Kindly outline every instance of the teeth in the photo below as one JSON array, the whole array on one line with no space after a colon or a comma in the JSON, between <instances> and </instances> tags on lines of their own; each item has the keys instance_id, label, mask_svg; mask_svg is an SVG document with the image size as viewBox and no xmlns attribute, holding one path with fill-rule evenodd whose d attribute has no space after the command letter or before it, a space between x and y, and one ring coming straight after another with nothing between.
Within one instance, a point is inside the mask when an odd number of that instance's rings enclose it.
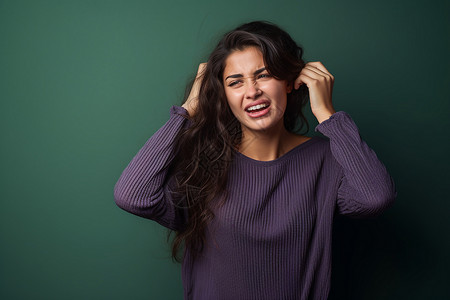
<instances>
[{"instance_id":1,"label":"teeth","mask_svg":"<svg viewBox=\"0 0 450 300\"><path fill-rule=\"evenodd\" d=\"M256 110L267 107L269 105L267 104L260 104L258 105L252 106L247 109L247 111L251 111Z\"/></svg>"}]
</instances>

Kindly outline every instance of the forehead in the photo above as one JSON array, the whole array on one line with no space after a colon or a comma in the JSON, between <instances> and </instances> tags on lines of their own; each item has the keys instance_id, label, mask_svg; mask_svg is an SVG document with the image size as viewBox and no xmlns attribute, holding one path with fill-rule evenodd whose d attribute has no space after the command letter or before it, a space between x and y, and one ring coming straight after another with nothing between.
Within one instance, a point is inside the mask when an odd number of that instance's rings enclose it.
<instances>
[{"instance_id":1,"label":"forehead","mask_svg":"<svg viewBox=\"0 0 450 300\"><path fill-rule=\"evenodd\" d=\"M248 47L241 50L237 50L232 52L227 58L225 62L224 74L224 78L229 75L238 73L244 75L248 73L252 73L256 70L264 66L264 61L263 56L261 52L258 48L254 47Z\"/></svg>"}]
</instances>

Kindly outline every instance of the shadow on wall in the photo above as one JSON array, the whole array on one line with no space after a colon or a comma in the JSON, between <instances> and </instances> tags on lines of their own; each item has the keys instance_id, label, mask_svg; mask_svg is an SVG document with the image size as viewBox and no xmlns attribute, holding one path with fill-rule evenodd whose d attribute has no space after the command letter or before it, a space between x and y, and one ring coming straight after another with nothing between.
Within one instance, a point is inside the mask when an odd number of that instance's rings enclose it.
<instances>
[{"instance_id":1,"label":"shadow on wall","mask_svg":"<svg viewBox=\"0 0 450 300\"><path fill-rule=\"evenodd\" d=\"M402 299L406 295L410 295L412 287L416 288L417 299L428 299L434 293L442 295L443 283L429 280L438 276L439 261L435 254L440 251L434 251L427 238L420 235L421 230L414 229L415 221L408 222L408 227L400 226L400 220L395 220L395 224L383 216L377 219L359 220L338 216L335 221L333 236L333 267L329 300L344 299L348 300L375 299ZM413 232L418 234L413 236Z\"/></svg>"}]
</instances>

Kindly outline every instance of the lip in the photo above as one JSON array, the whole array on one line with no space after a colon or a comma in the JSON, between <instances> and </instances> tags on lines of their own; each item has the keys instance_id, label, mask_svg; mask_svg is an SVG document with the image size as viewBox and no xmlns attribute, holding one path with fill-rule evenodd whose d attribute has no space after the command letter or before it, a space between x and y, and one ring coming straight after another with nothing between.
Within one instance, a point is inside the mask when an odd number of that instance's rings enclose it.
<instances>
[{"instance_id":1,"label":"lip","mask_svg":"<svg viewBox=\"0 0 450 300\"><path fill-rule=\"evenodd\" d=\"M270 107L270 101L262 99L260 100L258 100L253 102L246 106L244 110L247 112L248 112L247 109L253 106L261 104L268 104Z\"/></svg>"},{"instance_id":2,"label":"lip","mask_svg":"<svg viewBox=\"0 0 450 300\"><path fill-rule=\"evenodd\" d=\"M248 116L252 118L259 118L264 116L268 114L271 109L271 106L270 101L262 99L254 102L249 105L246 106L246 110L245 111ZM252 106L258 105L261 104L268 104L268 106L262 110L258 111L247 111L248 108Z\"/></svg>"}]
</instances>

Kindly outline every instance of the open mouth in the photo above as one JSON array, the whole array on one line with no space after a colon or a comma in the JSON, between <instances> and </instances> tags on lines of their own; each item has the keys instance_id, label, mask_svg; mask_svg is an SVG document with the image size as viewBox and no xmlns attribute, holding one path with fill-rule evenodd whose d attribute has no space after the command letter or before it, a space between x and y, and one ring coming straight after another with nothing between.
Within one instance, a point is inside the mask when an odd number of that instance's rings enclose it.
<instances>
[{"instance_id":1,"label":"open mouth","mask_svg":"<svg viewBox=\"0 0 450 300\"><path fill-rule=\"evenodd\" d=\"M250 106L247 108L245 110L248 116L252 117L253 118L258 118L263 116L270 112L270 107L271 107L269 102L263 102L265 103L261 103L254 105Z\"/></svg>"},{"instance_id":2,"label":"open mouth","mask_svg":"<svg viewBox=\"0 0 450 300\"><path fill-rule=\"evenodd\" d=\"M246 110L247 112L252 113L261 111L269 107L271 105L267 103L261 103L263 104L259 104L252 106L248 107Z\"/></svg>"}]
</instances>

